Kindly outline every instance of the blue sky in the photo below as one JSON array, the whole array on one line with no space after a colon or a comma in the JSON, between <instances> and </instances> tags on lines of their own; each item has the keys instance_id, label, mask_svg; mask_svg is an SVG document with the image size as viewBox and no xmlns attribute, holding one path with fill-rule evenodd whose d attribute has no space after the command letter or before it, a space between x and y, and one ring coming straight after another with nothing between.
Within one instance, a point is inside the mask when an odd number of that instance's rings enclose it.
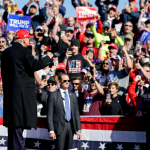
<instances>
[{"instance_id":1,"label":"blue sky","mask_svg":"<svg viewBox=\"0 0 150 150\"><path fill-rule=\"evenodd\" d=\"M71 16L76 17L76 12L74 8L71 3L71 0L63 0L65 1L64 4L64 5L66 8L67 9L65 17L67 17ZM125 3L128 3L128 0L120 0L118 8L118 10L121 14L121 10L125 7ZM16 4L17 2L20 9L21 8L27 3L28 3L28 0L15 0ZM93 6L94 7L98 8L95 6L95 0L88 0L88 2L90 2ZM42 7L44 7L44 5L46 1L47 0L40 0ZM138 4L137 6L139 7L139 1L140 0L137 0L137 4Z\"/></svg>"}]
</instances>

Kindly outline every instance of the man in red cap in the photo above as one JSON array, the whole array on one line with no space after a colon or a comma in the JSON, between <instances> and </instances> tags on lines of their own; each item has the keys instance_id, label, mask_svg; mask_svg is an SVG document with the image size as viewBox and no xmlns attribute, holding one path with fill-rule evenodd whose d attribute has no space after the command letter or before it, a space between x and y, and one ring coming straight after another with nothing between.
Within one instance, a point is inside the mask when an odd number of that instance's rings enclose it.
<instances>
[{"instance_id":1,"label":"man in red cap","mask_svg":"<svg viewBox=\"0 0 150 150\"><path fill-rule=\"evenodd\" d=\"M12 46L8 48L2 53L1 62L1 68L4 96L4 106L3 104L4 109L3 124L4 126L8 127L8 150L26 150L25 145L25 143L22 134L24 129L38 128L37 127L37 115L36 94L34 72L35 71L36 71L43 68L51 63L51 59L53 56L53 54L49 52L47 54L43 59L39 61L35 59L32 55L31 50L27 48L29 45L29 38L31 38L27 30L28 29L25 29L17 31L16 36L16 40Z\"/></svg>"},{"instance_id":2,"label":"man in red cap","mask_svg":"<svg viewBox=\"0 0 150 150\"><path fill-rule=\"evenodd\" d=\"M22 9L18 9L16 12L16 15L23 16L24 14L23 10Z\"/></svg>"},{"instance_id":3,"label":"man in red cap","mask_svg":"<svg viewBox=\"0 0 150 150\"><path fill-rule=\"evenodd\" d=\"M24 15L27 16L31 16L31 24L34 30L36 29L36 27L40 25L45 19L45 15L44 10L41 6L40 1L38 0L34 1L36 0L31 0L23 7ZM29 10L29 14L27 14L27 11L30 4L32 3L35 2L39 7L39 15L35 15L37 14L37 6L33 4L31 5Z\"/></svg>"}]
</instances>

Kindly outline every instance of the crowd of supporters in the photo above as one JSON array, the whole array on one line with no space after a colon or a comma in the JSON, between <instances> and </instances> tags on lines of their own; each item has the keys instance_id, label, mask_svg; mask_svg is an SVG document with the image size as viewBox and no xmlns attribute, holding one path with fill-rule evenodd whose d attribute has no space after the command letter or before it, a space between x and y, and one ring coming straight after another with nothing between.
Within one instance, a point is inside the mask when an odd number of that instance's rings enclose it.
<instances>
[{"instance_id":1,"label":"crowd of supporters","mask_svg":"<svg viewBox=\"0 0 150 150\"><path fill-rule=\"evenodd\" d=\"M139 0L129 0L120 14L117 10L117 5L123 1L115 0L95 0L98 12L97 19L78 22L76 18L72 17L65 18L67 8L64 4L64 0L46 0L44 7L42 7L39 0L30 0L24 7L17 10L12 14L23 16L31 16L31 25L30 34L35 37L31 39L29 48L34 58L39 60L45 57L46 53L49 51L53 53L53 63L46 67L34 73L37 98L37 110L38 116L42 115L46 115L47 109L47 99L50 94L59 88L59 75L66 73L69 75L70 81L66 80L62 82L69 82L69 90L76 94L78 101L80 115L90 115L94 116L99 115L112 115L135 116L144 116L146 107L145 103L149 97L150 72L150 0ZM12 45L15 41L15 31L7 31L8 17L10 13L8 7L11 7L15 3L14 0L4 0L0 5L0 57L4 50ZM89 0L70 0L74 8L79 7L92 7ZM140 38L144 32L149 34L149 37L145 37L145 41L143 45ZM1 83L0 90L1 98L0 102L2 102L3 91L2 90L2 81ZM139 2L140 9L136 8ZM144 94L146 94L147 98L146 100ZM27 11L29 7L29 12Z\"/></svg>"}]
</instances>

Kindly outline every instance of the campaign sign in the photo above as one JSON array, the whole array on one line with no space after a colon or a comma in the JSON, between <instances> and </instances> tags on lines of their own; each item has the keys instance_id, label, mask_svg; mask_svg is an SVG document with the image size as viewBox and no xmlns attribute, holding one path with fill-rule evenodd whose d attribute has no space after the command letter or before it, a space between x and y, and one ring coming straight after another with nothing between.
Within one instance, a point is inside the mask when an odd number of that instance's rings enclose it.
<instances>
[{"instance_id":1,"label":"campaign sign","mask_svg":"<svg viewBox=\"0 0 150 150\"><path fill-rule=\"evenodd\" d=\"M138 40L138 42L139 40L141 44L144 45L149 37L150 37L150 32L146 31L147 30L142 30Z\"/></svg>"},{"instance_id":2,"label":"campaign sign","mask_svg":"<svg viewBox=\"0 0 150 150\"><path fill-rule=\"evenodd\" d=\"M98 13L96 8L92 7L76 7L77 18L77 22L79 22L89 20L93 20L98 18Z\"/></svg>"},{"instance_id":3,"label":"campaign sign","mask_svg":"<svg viewBox=\"0 0 150 150\"><path fill-rule=\"evenodd\" d=\"M14 31L16 31L20 29L26 29L30 32L31 21L31 17L29 16L21 16L9 14L8 22L7 26L7 30Z\"/></svg>"}]
</instances>

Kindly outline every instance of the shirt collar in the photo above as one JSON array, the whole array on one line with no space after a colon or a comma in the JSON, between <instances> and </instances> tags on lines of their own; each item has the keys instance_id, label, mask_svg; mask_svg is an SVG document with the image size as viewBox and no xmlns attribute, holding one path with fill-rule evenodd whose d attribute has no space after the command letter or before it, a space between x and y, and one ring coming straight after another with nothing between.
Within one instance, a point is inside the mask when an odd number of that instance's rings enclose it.
<instances>
[{"instance_id":1,"label":"shirt collar","mask_svg":"<svg viewBox=\"0 0 150 150\"><path fill-rule=\"evenodd\" d=\"M64 90L60 88L60 92L62 93L67 92L68 95L68 89L66 90Z\"/></svg>"}]
</instances>

